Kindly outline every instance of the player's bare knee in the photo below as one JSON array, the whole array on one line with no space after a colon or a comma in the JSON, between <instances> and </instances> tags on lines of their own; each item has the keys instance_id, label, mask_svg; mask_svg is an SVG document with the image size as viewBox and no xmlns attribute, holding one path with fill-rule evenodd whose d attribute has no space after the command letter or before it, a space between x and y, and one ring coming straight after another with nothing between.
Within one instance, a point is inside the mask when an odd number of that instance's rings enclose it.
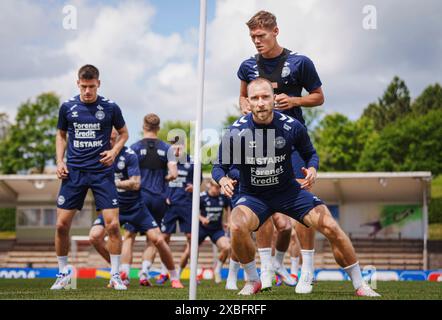
<instances>
[{"instance_id":1,"label":"player's bare knee","mask_svg":"<svg viewBox=\"0 0 442 320\"><path fill-rule=\"evenodd\" d=\"M101 240L101 238L98 234L94 233L91 233L89 236L89 240L92 245L94 246L98 245Z\"/></svg>"},{"instance_id":2,"label":"player's bare knee","mask_svg":"<svg viewBox=\"0 0 442 320\"><path fill-rule=\"evenodd\" d=\"M109 235L109 237L119 236L120 234L120 225L118 221L113 221L107 224L106 225L106 230Z\"/></svg>"},{"instance_id":3,"label":"player's bare knee","mask_svg":"<svg viewBox=\"0 0 442 320\"><path fill-rule=\"evenodd\" d=\"M57 221L56 226L56 230L59 235L67 235L69 232L69 225L66 223L62 221Z\"/></svg>"}]
</instances>

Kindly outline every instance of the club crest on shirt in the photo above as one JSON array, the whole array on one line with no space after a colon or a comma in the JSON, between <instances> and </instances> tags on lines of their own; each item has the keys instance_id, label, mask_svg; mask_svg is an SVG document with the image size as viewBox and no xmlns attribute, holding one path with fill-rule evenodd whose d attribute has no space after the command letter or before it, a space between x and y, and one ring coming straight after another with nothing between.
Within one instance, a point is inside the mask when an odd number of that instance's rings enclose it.
<instances>
[{"instance_id":1,"label":"club crest on shirt","mask_svg":"<svg viewBox=\"0 0 442 320\"><path fill-rule=\"evenodd\" d=\"M286 141L284 137L280 136L275 138L275 147L278 149L282 149L286 145Z\"/></svg>"},{"instance_id":2,"label":"club crest on shirt","mask_svg":"<svg viewBox=\"0 0 442 320\"><path fill-rule=\"evenodd\" d=\"M78 116L78 111L72 111L71 117L73 118L77 118Z\"/></svg>"},{"instance_id":3,"label":"club crest on shirt","mask_svg":"<svg viewBox=\"0 0 442 320\"><path fill-rule=\"evenodd\" d=\"M123 170L125 167L125 162L121 160L117 163L117 166L119 170Z\"/></svg>"},{"instance_id":4,"label":"club crest on shirt","mask_svg":"<svg viewBox=\"0 0 442 320\"><path fill-rule=\"evenodd\" d=\"M281 73L281 77L283 78L287 77L290 73L290 68L288 66L284 66Z\"/></svg>"},{"instance_id":5,"label":"club crest on shirt","mask_svg":"<svg viewBox=\"0 0 442 320\"><path fill-rule=\"evenodd\" d=\"M105 117L105 113L101 110L100 110L95 113L95 117L99 120L103 120Z\"/></svg>"}]
</instances>

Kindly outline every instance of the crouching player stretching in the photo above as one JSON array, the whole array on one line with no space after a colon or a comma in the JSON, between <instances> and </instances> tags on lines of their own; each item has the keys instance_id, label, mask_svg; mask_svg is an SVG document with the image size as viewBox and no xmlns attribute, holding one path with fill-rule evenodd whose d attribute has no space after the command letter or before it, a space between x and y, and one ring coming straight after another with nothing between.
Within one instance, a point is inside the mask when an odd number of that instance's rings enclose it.
<instances>
[{"instance_id":1,"label":"crouching player stretching","mask_svg":"<svg viewBox=\"0 0 442 320\"><path fill-rule=\"evenodd\" d=\"M240 197L232 211L231 226L232 251L243 266L248 280L239 295L250 295L258 293L261 288L261 282L256 268L255 257L256 250L250 233L255 231L275 212L280 212L293 218L308 227L312 227L319 231L330 241L335 260L348 273L358 296L380 296L364 282L358 261L351 241L333 218L327 207L318 197L303 189L295 180L291 163L291 153L296 150L306 162L311 173L310 177L314 180L317 164L314 160L316 151L311 143L305 127L298 121L274 110L274 94L272 85L267 79L259 78L249 83L247 89L251 112L234 123L224 137L219 149L218 162L213 168L212 177L220 184L226 196L232 196L234 188L233 181L227 175L232 164L236 164L240 172Z\"/></svg>"}]
</instances>

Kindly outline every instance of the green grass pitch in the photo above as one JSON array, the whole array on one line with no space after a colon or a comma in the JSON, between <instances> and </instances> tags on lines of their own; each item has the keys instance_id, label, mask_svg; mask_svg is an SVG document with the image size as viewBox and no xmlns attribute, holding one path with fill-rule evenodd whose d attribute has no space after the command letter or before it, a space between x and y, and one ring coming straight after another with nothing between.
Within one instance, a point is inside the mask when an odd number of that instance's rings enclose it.
<instances>
[{"instance_id":1,"label":"green grass pitch","mask_svg":"<svg viewBox=\"0 0 442 320\"><path fill-rule=\"evenodd\" d=\"M9 299L18 300L22 299L69 300L86 300L90 299L97 300L157 300L187 300L189 292L188 281L184 281L185 289L172 289L169 282L163 286L154 285L153 287L139 287L137 281L134 281L128 291L120 292L106 288L107 280L103 279L79 279L77 290L49 291L54 279L10 280L0 279L0 300ZM217 285L211 281L205 280L198 284L197 299L202 300L295 300L340 300L363 299L354 295L352 286L349 281L320 281L315 284L313 293L309 295L300 295L295 293L293 288L285 286L273 287L271 291L258 294L253 296L243 297L238 296L236 291L228 291L224 289L225 282ZM442 300L442 283L422 281L414 282L377 282L377 291L382 295L381 300L417 300L421 299ZM239 282L239 287L243 286L243 282Z\"/></svg>"}]
</instances>

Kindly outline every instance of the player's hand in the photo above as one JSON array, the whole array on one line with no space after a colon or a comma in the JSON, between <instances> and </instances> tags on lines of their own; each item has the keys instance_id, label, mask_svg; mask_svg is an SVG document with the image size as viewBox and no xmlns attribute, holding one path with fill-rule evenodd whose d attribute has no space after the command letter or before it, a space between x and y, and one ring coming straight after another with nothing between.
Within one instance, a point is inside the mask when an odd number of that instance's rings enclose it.
<instances>
[{"instance_id":1,"label":"player's hand","mask_svg":"<svg viewBox=\"0 0 442 320\"><path fill-rule=\"evenodd\" d=\"M193 184L187 184L186 188L184 189L186 193L187 192L192 193L193 191Z\"/></svg>"},{"instance_id":2,"label":"player's hand","mask_svg":"<svg viewBox=\"0 0 442 320\"><path fill-rule=\"evenodd\" d=\"M307 169L303 167L302 166L301 170L305 177L301 184L301 188L309 191L313 186L316 180L317 174L316 169L312 167L311 167Z\"/></svg>"},{"instance_id":3,"label":"player's hand","mask_svg":"<svg viewBox=\"0 0 442 320\"><path fill-rule=\"evenodd\" d=\"M176 179L176 178L175 176L171 174L167 174L164 179L168 182Z\"/></svg>"},{"instance_id":4,"label":"player's hand","mask_svg":"<svg viewBox=\"0 0 442 320\"><path fill-rule=\"evenodd\" d=\"M101 158L100 161L103 165L108 166L108 167L112 165L116 157L116 156L115 152L111 149L112 150L103 151L105 152L100 153Z\"/></svg>"},{"instance_id":5,"label":"player's hand","mask_svg":"<svg viewBox=\"0 0 442 320\"><path fill-rule=\"evenodd\" d=\"M66 179L68 176L69 172L65 163L63 162L65 161L61 161L57 163L57 167L56 174L59 180L60 179Z\"/></svg>"},{"instance_id":6,"label":"player's hand","mask_svg":"<svg viewBox=\"0 0 442 320\"><path fill-rule=\"evenodd\" d=\"M232 179L228 177L224 177L219 180L219 183L225 195L230 198L233 196L234 192L234 188L237 183L237 181Z\"/></svg>"},{"instance_id":7,"label":"player's hand","mask_svg":"<svg viewBox=\"0 0 442 320\"><path fill-rule=\"evenodd\" d=\"M203 225L208 225L210 222L210 220L206 217L200 217L200 220Z\"/></svg>"},{"instance_id":8,"label":"player's hand","mask_svg":"<svg viewBox=\"0 0 442 320\"><path fill-rule=\"evenodd\" d=\"M279 95L275 95L275 104L274 108L277 110L286 110L290 109L295 106L297 106L297 104L295 102L296 97L291 97L285 94L277 94Z\"/></svg>"}]
</instances>

